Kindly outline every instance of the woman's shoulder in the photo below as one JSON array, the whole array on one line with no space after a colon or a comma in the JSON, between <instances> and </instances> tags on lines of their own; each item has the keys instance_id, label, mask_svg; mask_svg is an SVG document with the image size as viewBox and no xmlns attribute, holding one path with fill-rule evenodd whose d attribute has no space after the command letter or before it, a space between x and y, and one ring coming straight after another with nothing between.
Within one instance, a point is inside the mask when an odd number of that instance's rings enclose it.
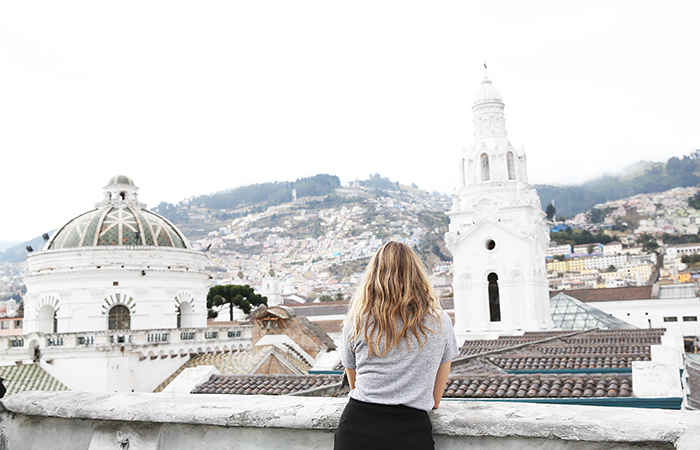
<instances>
[{"instance_id":1,"label":"woman's shoulder","mask_svg":"<svg viewBox=\"0 0 700 450\"><path fill-rule=\"evenodd\" d=\"M450 316L447 312L443 310L439 310L437 315L441 325L441 326L444 332L448 329L452 329L453 327L452 320Z\"/></svg>"}]
</instances>

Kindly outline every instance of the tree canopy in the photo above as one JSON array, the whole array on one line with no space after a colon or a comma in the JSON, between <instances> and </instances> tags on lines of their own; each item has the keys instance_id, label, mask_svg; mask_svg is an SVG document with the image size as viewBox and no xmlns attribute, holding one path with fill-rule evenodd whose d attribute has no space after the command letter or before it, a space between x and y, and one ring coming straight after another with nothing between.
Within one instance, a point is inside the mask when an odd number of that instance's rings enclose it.
<instances>
[{"instance_id":1,"label":"tree canopy","mask_svg":"<svg viewBox=\"0 0 700 450\"><path fill-rule=\"evenodd\" d=\"M218 312L213 309L214 307L228 305L229 307L229 318L233 322L233 307L241 309L244 313L249 314L254 306L258 306L262 304L267 305L267 298L259 294L255 293L253 288L248 285L220 285L210 288L207 298L208 317L213 318L218 317Z\"/></svg>"},{"instance_id":2,"label":"tree canopy","mask_svg":"<svg viewBox=\"0 0 700 450\"><path fill-rule=\"evenodd\" d=\"M556 209L553 203L549 203L546 208L545 214L546 213L547 220L552 220L555 216L556 213Z\"/></svg>"}]
</instances>

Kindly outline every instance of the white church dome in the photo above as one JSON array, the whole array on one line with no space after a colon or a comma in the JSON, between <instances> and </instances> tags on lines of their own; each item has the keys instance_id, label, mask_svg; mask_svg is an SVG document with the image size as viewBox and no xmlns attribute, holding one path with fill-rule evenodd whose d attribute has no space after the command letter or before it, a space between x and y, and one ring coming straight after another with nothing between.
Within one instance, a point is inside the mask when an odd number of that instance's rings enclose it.
<instances>
[{"instance_id":1,"label":"white church dome","mask_svg":"<svg viewBox=\"0 0 700 450\"><path fill-rule=\"evenodd\" d=\"M498 102L503 103L503 99L498 91L492 84L490 79L486 76L485 76L474 98L474 105L481 103L488 102Z\"/></svg>"},{"instance_id":2,"label":"white church dome","mask_svg":"<svg viewBox=\"0 0 700 450\"><path fill-rule=\"evenodd\" d=\"M103 189L105 192L103 201L95 205L96 209L77 216L59 229L46 246L46 250L99 246L144 246L167 247L189 249L189 245L183 234L171 223L161 216L146 209L146 205L137 201L137 188L131 179L123 175L118 175L111 178Z\"/></svg>"}]
</instances>

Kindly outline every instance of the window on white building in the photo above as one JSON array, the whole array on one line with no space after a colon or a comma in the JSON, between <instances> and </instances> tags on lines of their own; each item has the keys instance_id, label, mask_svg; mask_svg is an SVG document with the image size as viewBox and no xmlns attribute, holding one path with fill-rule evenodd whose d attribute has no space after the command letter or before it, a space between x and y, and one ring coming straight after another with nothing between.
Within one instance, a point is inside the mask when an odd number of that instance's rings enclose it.
<instances>
[{"instance_id":1,"label":"window on white building","mask_svg":"<svg viewBox=\"0 0 700 450\"><path fill-rule=\"evenodd\" d=\"M500 303L500 297L498 283L498 276L494 273L490 273L487 278L488 282L488 292L489 302L490 322L501 322Z\"/></svg>"},{"instance_id":2,"label":"window on white building","mask_svg":"<svg viewBox=\"0 0 700 450\"><path fill-rule=\"evenodd\" d=\"M486 181L490 180L490 176L489 161L488 155L484 153L484 154L481 155L481 177L482 181Z\"/></svg>"},{"instance_id":3,"label":"window on white building","mask_svg":"<svg viewBox=\"0 0 700 450\"><path fill-rule=\"evenodd\" d=\"M663 320L665 322L678 322L678 318L676 317L664 317Z\"/></svg>"},{"instance_id":4,"label":"window on white building","mask_svg":"<svg viewBox=\"0 0 700 450\"><path fill-rule=\"evenodd\" d=\"M130 329L130 311L126 306L122 305L116 305L109 311L108 326L108 330L126 330Z\"/></svg>"},{"instance_id":5,"label":"window on white building","mask_svg":"<svg viewBox=\"0 0 700 450\"><path fill-rule=\"evenodd\" d=\"M698 321L697 316L683 316L683 321L686 322L696 322Z\"/></svg>"},{"instance_id":6,"label":"window on white building","mask_svg":"<svg viewBox=\"0 0 700 450\"><path fill-rule=\"evenodd\" d=\"M507 161L508 179L510 180L514 180L515 178L515 173L514 160L513 153L508 151L507 156Z\"/></svg>"}]
</instances>

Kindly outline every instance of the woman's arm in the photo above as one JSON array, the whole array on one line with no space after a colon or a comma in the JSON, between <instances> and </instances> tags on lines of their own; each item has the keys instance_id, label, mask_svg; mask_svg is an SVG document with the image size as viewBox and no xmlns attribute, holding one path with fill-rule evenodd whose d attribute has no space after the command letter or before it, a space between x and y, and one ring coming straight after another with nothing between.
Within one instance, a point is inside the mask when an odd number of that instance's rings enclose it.
<instances>
[{"instance_id":1,"label":"woman's arm","mask_svg":"<svg viewBox=\"0 0 700 450\"><path fill-rule=\"evenodd\" d=\"M356 373L356 369L350 369L346 368L345 370L348 380L349 385L351 390L355 388Z\"/></svg>"},{"instance_id":2,"label":"woman's arm","mask_svg":"<svg viewBox=\"0 0 700 450\"><path fill-rule=\"evenodd\" d=\"M433 409L438 409L445 388L446 382L448 378L451 366L451 361L448 362L441 364L438 369L435 380L433 395L434 399L434 405Z\"/></svg>"}]
</instances>

